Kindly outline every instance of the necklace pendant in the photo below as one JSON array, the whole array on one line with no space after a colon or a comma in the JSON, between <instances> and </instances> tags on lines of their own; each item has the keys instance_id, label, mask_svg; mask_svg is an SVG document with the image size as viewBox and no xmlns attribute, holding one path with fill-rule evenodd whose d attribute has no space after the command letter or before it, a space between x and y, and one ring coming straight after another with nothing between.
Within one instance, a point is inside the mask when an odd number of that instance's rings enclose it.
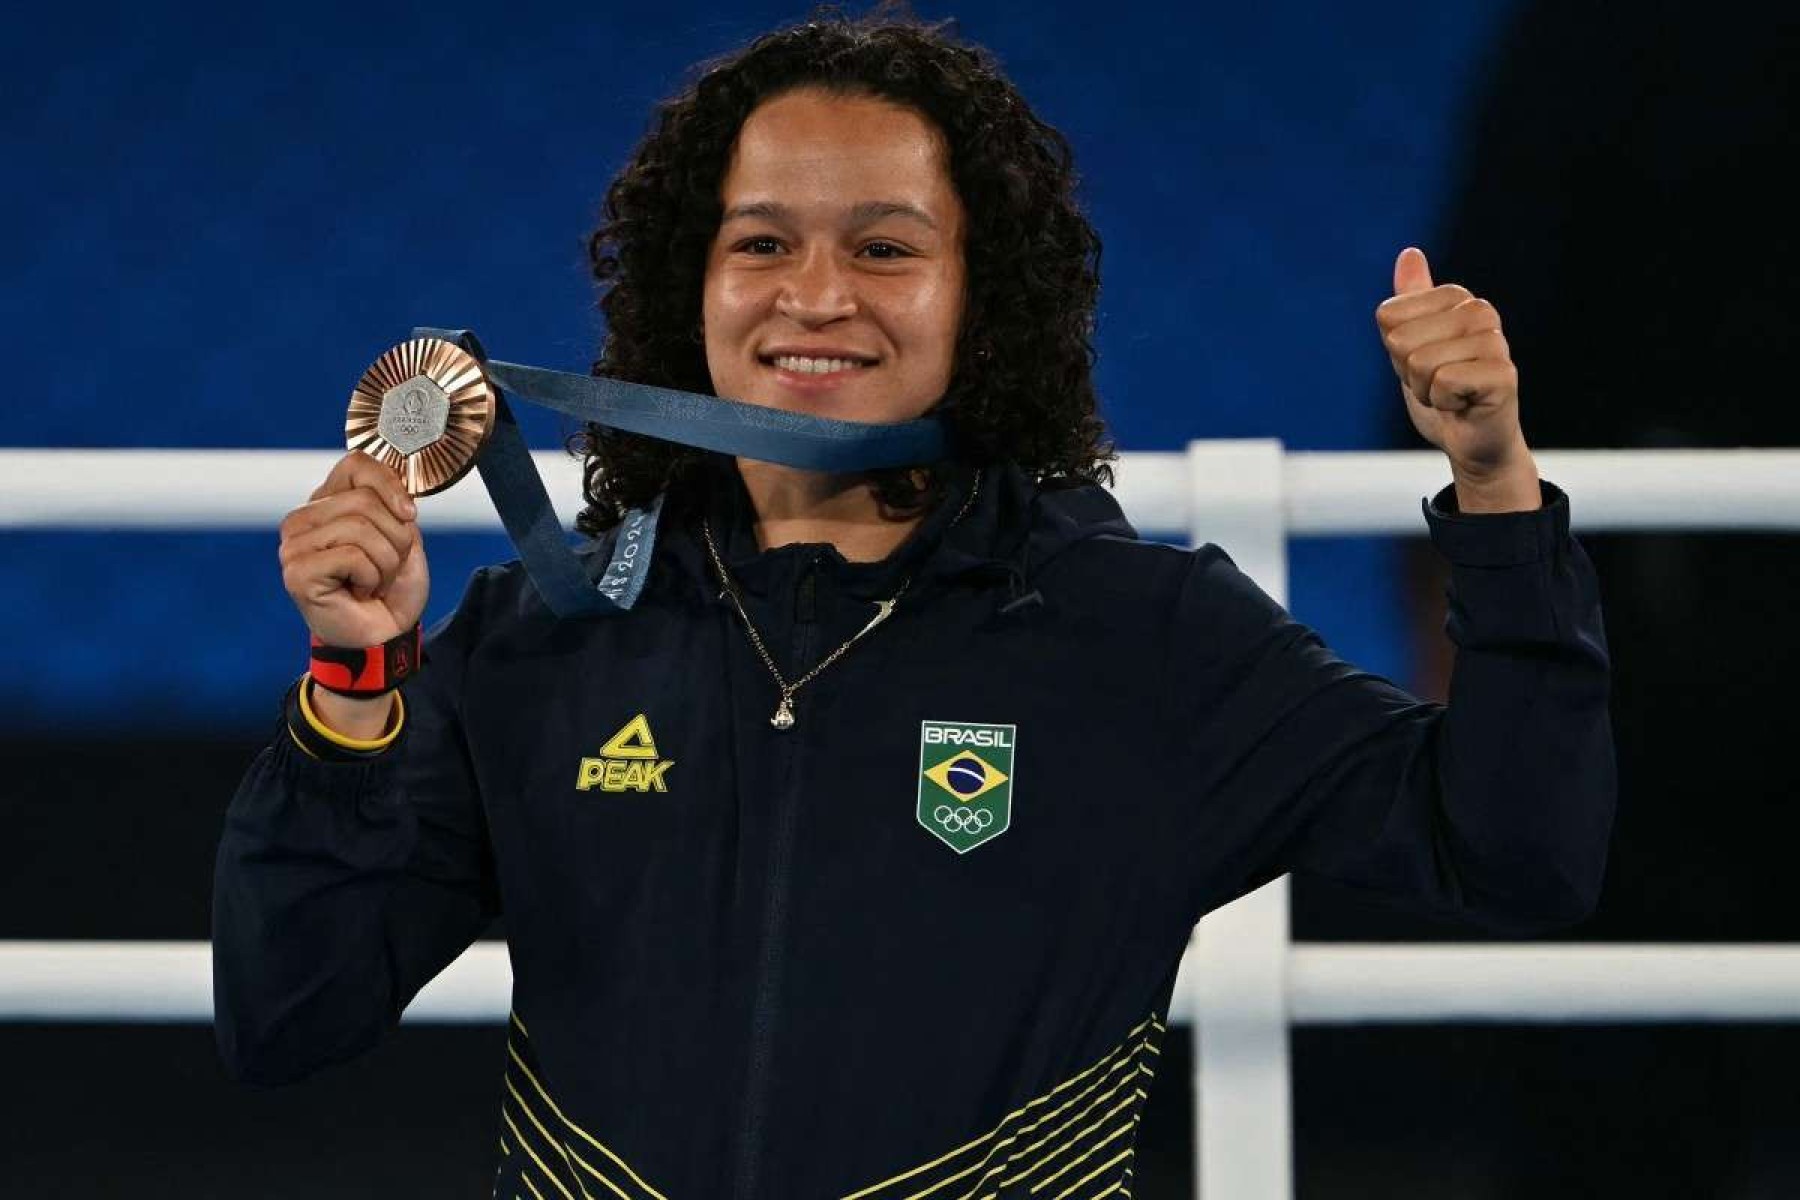
<instances>
[{"instance_id":1,"label":"necklace pendant","mask_svg":"<svg viewBox=\"0 0 1800 1200\"><path fill-rule=\"evenodd\" d=\"M795 723L795 718L792 707L788 698L784 696L780 701L777 708L770 720L770 724L776 729L782 731L790 729Z\"/></svg>"}]
</instances>

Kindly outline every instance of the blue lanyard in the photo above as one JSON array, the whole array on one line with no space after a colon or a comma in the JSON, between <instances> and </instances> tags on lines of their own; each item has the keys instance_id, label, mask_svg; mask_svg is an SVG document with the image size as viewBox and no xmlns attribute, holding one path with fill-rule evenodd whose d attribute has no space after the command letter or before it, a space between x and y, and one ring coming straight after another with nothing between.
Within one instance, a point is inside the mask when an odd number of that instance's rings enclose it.
<instances>
[{"instance_id":1,"label":"blue lanyard","mask_svg":"<svg viewBox=\"0 0 1800 1200\"><path fill-rule=\"evenodd\" d=\"M497 389L581 420L705 450L819 471L851 471L937 462L945 455L946 439L942 421L933 417L885 425L816 417L675 390L490 360L471 331L417 328L413 338L438 338L460 346L479 360ZM597 580L591 579L570 545L502 391L498 398L494 429L475 463L508 535L540 596L559 617L619 615L633 607L647 578L663 499L659 496L646 508L628 512L619 526L610 559Z\"/></svg>"}]
</instances>

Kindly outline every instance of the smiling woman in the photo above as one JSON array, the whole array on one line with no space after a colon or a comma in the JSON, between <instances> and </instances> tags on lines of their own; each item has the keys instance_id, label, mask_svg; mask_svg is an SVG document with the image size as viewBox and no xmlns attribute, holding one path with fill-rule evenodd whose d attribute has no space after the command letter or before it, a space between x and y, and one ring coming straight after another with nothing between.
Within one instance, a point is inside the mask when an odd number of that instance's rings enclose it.
<instances>
[{"instance_id":1,"label":"smiling woman","mask_svg":"<svg viewBox=\"0 0 1800 1200\"><path fill-rule=\"evenodd\" d=\"M708 369L716 394L775 407L861 421L899 421L921 416L947 391L964 302L963 210L948 172L947 150L935 129L916 111L873 98L802 88L765 103L746 120L720 189L724 215L707 263L702 314Z\"/></svg>"},{"instance_id":2,"label":"smiling woman","mask_svg":"<svg viewBox=\"0 0 1800 1200\"><path fill-rule=\"evenodd\" d=\"M803 415L888 423L943 413L954 452L870 475L808 472L592 429L586 441L592 580L624 538L651 564L638 604L612 620L557 620L515 562L480 571L397 698L391 672L300 678L283 725L233 800L217 864L214 944L219 1047L239 1077L288 1080L373 1045L422 986L503 910L514 977L496 1195L884 1199L1017 1195L1086 1200L1131 1194L1137 1129L1155 1076L1177 969L1198 918L1293 869L1517 935L1577 921L1595 902L1612 808L1607 662L1596 587L1559 490L1539 482L1517 427L1516 380L1494 310L1405 250L1375 319L1421 433L1448 453L1453 480L1425 510L1434 543L1450 562L1457 704L1430 705L1340 660L1210 545L1189 551L1141 543L1104 487L1107 454L1090 375L1098 242L1074 203L1069 152L982 53L930 27L886 19L818 22L763 37L672 101L611 190L592 252L609 327L598 371ZM368 663L415 631L429 582L414 508L387 467L352 454L283 525L284 580L328 660ZM653 551L617 522L623 506L662 505Z\"/></svg>"},{"instance_id":3,"label":"smiling woman","mask_svg":"<svg viewBox=\"0 0 1800 1200\"><path fill-rule=\"evenodd\" d=\"M1100 241L1075 200L1075 168L1066 139L1036 116L987 51L910 20L863 21L823 20L771 33L705 68L691 87L663 104L652 129L611 187L589 250L608 332L595 373L826 415L888 420L932 410L946 417L961 463L1013 462L1039 482L1107 482L1112 458L1090 376ZM665 491L699 460L683 447L592 426L574 443L586 456L587 506L579 527L595 534ZM873 473L873 500L890 525L866 550L875 555L944 494L940 463Z\"/></svg>"},{"instance_id":4,"label":"smiling woman","mask_svg":"<svg viewBox=\"0 0 1800 1200\"><path fill-rule=\"evenodd\" d=\"M745 121L720 188L723 216L706 264L702 319L708 372L716 394L785 410L866 422L894 422L915 418L935 407L948 389L965 302L964 209L952 183L944 139L918 111L867 96L802 87L765 102ZM865 479L824 476L767 463L739 460L764 545L831 541L850 560L880 560L904 539L921 514L884 514Z\"/></svg>"}]
</instances>

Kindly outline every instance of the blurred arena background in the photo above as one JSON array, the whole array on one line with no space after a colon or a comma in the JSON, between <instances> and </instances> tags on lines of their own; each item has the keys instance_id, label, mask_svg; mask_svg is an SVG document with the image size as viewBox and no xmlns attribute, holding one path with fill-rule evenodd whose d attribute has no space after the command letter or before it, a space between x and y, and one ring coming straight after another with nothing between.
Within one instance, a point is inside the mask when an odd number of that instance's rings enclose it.
<instances>
[{"instance_id":1,"label":"blurred arena background","mask_svg":"<svg viewBox=\"0 0 1800 1200\"><path fill-rule=\"evenodd\" d=\"M1372 324L1400 247L1423 245L1440 280L1460 281L1499 304L1521 373L1525 428L1535 447L1800 446L1791 363L1800 250L1779 167L1795 160L1800 21L1790 5L1538 1L1107 8L1051 2L916 6L995 51L1029 99L1074 142L1090 212L1105 241L1098 370L1105 411L1123 450L1178 450L1194 437L1277 437L1294 449L1415 448ZM583 243L608 180L688 66L807 13L805 7L516 3L497 8L452 1L427 9L333 3L281 8L58 6L17 18L0 123L7 286L0 293L12 386L0 447L309 448L340 446L344 396L369 359L418 324L472 326L498 358L582 370L599 344ZM281 691L303 665L304 631L280 588L273 534L0 530L0 939L205 939L218 822L240 773L274 728ZM1568 1028L1512 1026L1313 1028L1293 1031L1296 1188L1300 1197L1788 1197L1800 1195L1800 1029L1712 1025ZM1788 535L1592 536L1614 642L1622 796L1607 889L1598 914L1563 938L1586 941L1792 942L1800 937L1790 809L1797 547ZM483 1195L494 1146L503 1042L499 1028L405 1028L372 1057L292 1090L249 1093L222 1080L205 1027L0 1024L13 1087L0 1128L0 1192L38 1197ZM1443 687L1440 583L1416 541L1311 538L1290 545L1291 607L1347 657L1432 695ZM1294 937L1309 941L1482 941L1302 878L1294 882ZM1187 1096L1165 1085L1143 1126L1140 1196L1189 1196ZM448 610L470 568L512 555L499 534L434 537L432 618ZM535 446L559 444L557 418L522 409Z\"/></svg>"}]
</instances>

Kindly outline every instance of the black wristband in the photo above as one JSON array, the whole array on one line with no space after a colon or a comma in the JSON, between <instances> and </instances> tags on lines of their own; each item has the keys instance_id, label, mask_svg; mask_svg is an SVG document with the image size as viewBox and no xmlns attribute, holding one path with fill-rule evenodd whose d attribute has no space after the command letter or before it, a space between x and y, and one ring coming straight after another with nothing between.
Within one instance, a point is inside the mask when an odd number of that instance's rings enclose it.
<instances>
[{"instance_id":1,"label":"black wristband","mask_svg":"<svg viewBox=\"0 0 1800 1200\"><path fill-rule=\"evenodd\" d=\"M325 645L315 634L311 639L311 659L309 672L317 685L337 694L354 698L372 698L394 690L417 671L421 663L422 628L417 623L413 628L378 646L349 648Z\"/></svg>"}]
</instances>

